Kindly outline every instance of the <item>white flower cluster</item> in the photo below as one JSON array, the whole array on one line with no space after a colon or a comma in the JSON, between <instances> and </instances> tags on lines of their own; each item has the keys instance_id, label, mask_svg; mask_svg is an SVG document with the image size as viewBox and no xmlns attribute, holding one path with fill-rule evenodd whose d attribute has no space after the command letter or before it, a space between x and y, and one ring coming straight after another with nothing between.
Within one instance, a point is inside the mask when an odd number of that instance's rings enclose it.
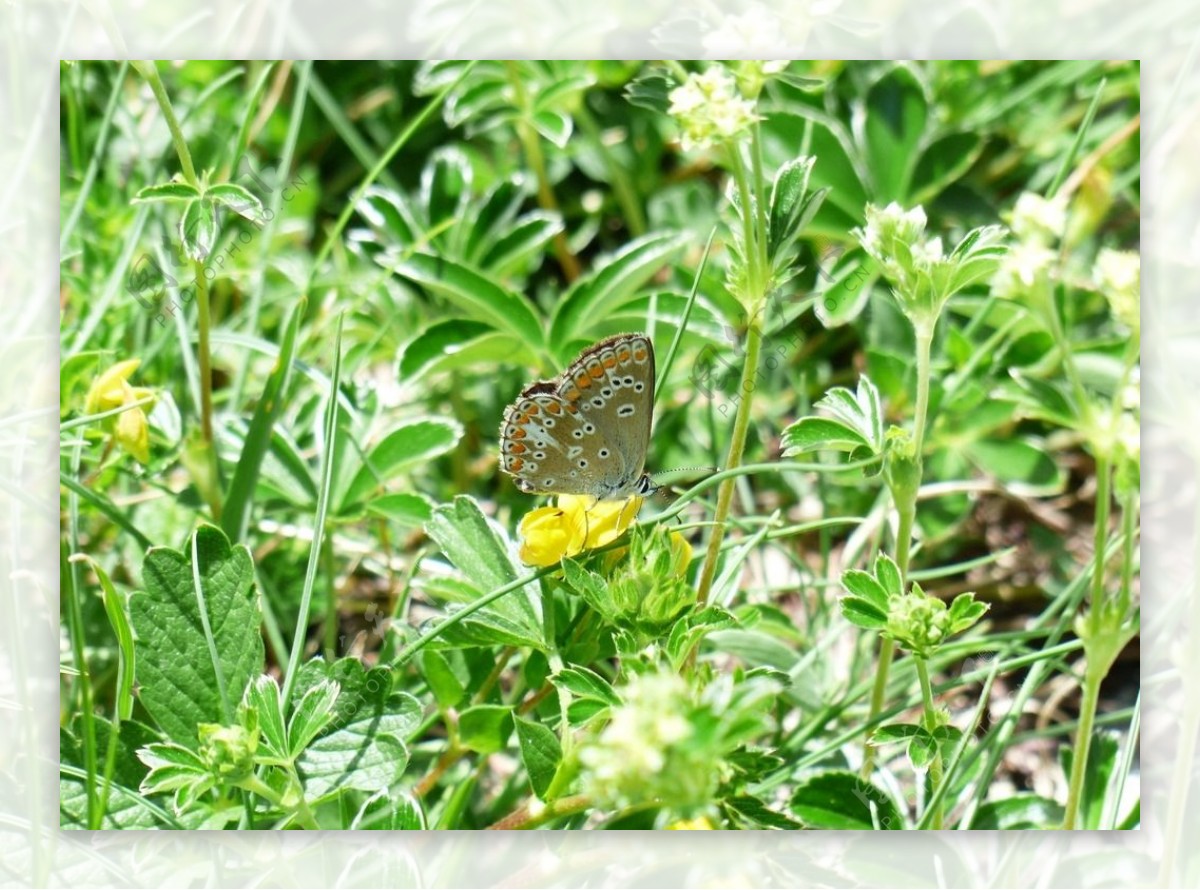
<instances>
[{"instance_id":1,"label":"white flower cluster","mask_svg":"<svg viewBox=\"0 0 1200 890\"><path fill-rule=\"evenodd\" d=\"M1056 253L1052 248L1062 237L1066 227L1066 203L1060 199L1047 199L1033 192L1023 192L1007 218L1018 243L1008 251L993 280L993 288L999 297L1017 297L1031 290L1039 280L1048 279L1056 259Z\"/></svg>"},{"instance_id":2,"label":"white flower cluster","mask_svg":"<svg viewBox=\"0 0 1200 890\"><path fill-rule=\"evenodd\" d=\"M721 65L713 65L701 74L690 74L686 82L670 92L669 114L676 119L682 134L681 142L685 150L707 147L717 141L729 140L751 125L757 119L753 102L740 95L734 77Z\"/></svg>"},{"instance_id":3,"label":"white flower cluster","mask_svg":"<svg viewBox=\"0 0 1200 890\"><path fill-rule=\"evenodd\" d=\"M1104 248L1099 253L1096 259L1093 275L1097 287L1108 301L1113 315L1136 334L1140 331L1140 255L1130 251L1120 251Z\"/></svg>"},{"instance_id":4,"label":"white flower cluster","mask_svg":"<svg viewBox=\"0 0 1200 890\"><path fill-rule=\"evenodd\" d=\"M679 675L664 672L642 676L634 675L621 690L624 703L613 709L610 721L600 734L581 749L579 755L589 792L597 799L613 806L626 806L653 799L683 804L702 799L709 783L710 769L697 771L686 756L681 756L680 748L694 733L688 716L692 706L688 685Z\"/></svg>"}]
</instances>

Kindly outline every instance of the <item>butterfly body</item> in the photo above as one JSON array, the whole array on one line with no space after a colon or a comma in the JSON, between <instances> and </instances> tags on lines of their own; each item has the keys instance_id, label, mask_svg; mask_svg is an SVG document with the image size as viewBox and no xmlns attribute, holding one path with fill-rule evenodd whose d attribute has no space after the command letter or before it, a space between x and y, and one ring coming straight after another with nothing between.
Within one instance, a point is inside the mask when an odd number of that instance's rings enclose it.
<instances>
[{"instance_id":1,"label":"butterfly body","mask_svg":"<svg viewBox=\"0 0 1200 890\"><path fill-rule=\"evenodd\" d=\"M643 334L621 334L598 342L582 352L557 379L529 384L505 411L501 429L501 469L514 477L517 487L529 494L566 494L590 496L598 500L618 500L651 493L657 489L643 469L650 438L655 378L653 343Z\"/></svg>"}]
</instances>

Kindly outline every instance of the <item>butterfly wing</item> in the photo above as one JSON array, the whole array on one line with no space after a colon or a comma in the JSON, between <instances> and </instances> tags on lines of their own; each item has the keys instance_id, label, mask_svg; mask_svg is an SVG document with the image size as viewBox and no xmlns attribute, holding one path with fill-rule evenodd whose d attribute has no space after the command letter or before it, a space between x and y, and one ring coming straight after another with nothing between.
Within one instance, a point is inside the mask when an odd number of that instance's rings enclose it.
<instances>
[{"instance_id":1,"label":"butterfly wing","mask_svg":"<svg viewBox=\"0 0 1200 890\"><path fill-rule=\"evenodd\" d=\"M597 429L594 423L585 419L577 406L567 405L556 392L557 383L542 381L527 387L513 404L506 409L501 430L501 467L515 478L518 488L529 494L566 494L595 496L596 481L589 456L596 450Z\"/></svg>"},{"instance_id":2,"label":"butterfly wing","mask_svg":"<svg viewBox=\"0 0 1200 890\"><path fill-rule=\"evenodd\" d=\"M649 338L640 334L623 334L601 341L583 352L568 368L559 383L557 392L567 406L577 406L585 422L585 433L589 425L595 428L599 437L594 447L594 458L599 461L596 496L602 498L621 498L633 493L635 484L642 475L651 434L655 369L653 346Z\"/></svg>"}]
</instances>

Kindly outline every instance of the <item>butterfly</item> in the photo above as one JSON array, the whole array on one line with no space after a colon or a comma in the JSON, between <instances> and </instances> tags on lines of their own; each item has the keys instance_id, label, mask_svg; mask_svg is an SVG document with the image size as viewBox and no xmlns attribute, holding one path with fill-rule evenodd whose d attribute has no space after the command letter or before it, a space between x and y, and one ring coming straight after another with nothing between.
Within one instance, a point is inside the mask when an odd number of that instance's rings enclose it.
<instances>
[{"instance_id":1,"label":"butterfly","mask_svg":"<svg viewBox=\"0 0 1200 890\"><path fill-rule=\"evenodd\" d=\"M617 500L654 493L658 488L643 470L650 439L655 381L655 361L652 341L642 333L614 335L587 348L554 380L531 383L504 412L500 434L500 465L521 491L532 494L564 494L590 496L598 500Z\"/></svg>"}]
</instances>

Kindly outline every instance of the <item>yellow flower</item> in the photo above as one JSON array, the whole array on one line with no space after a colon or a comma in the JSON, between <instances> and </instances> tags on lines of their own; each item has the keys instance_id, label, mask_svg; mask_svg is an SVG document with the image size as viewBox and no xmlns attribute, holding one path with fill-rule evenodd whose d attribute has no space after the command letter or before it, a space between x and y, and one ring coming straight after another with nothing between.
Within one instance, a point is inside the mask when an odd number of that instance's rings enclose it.
<instances>
[{"instance_id":1,"label":"yellow flower","mask_svg":"<svg viewBox=\"0 0 1200 890\"><path fill-rule=\"evenodd\" d=\"M128 379L140 365L140 359L130 359L114 364L95 379L90 388L85 403L85 414L96 414L119 407L127 402L127 392L134 389L128 383ZM149 392L143 390L143 395ZM132 400L136 401L140 396Z\"/></svg>"},{"instance_id":2,"label":"yellow flower","mask_svg":"<svg viewBox=\"0 0 1200 890\"><path fill-rule=\"evenodd\" d=\"M673 559L672 566L672 571L675 576L681 578L686 577L687 571L693 557L693 548L682 533L673 530L669 536L670 545Z\"/></svg>"},{"instance_id":3,"label":"yellow flower","mask_svg":"<svg viewBox=\"0 0 1200 890\"><path fill-rule=\"evenodd\" d=\"M151 389L129 385L129 378L140 365L140 359L130 359L116 363L99 375L92 383L85 401L85 414L96 414L127 406L134 405L154 393ZM112 432L118 444L143 465L149 463L149 423L143 404L135 407L128 407L114 418L105 419L105 428Z\"/></svg>"},{"instance_id":4,"label":"yellow flower","mask_svg":"<svg viewBox=\"0 0 1200 890\"><path fill-rule=\"evenodd\" d=\"M538 508L526 514L521 521L518 529L521 540L519 555L524 564L535 566L546 566L555 564L563 558L608 544L623 534L636 517L644 499L636 496L624 501L596 501L588 496L560 495L556 506Z\"/></svg>"},{"instance_id":5,"label":"yellow flower","mask_svg":"<svg viewBox=\"0 0 1200 890\"><path fill-rule=\"evenodd\" d=\"M714 830L714 826L708 817L702 816L697 818L678 820L667 826L667 830Z\"/></svg>"}]
</instances>

